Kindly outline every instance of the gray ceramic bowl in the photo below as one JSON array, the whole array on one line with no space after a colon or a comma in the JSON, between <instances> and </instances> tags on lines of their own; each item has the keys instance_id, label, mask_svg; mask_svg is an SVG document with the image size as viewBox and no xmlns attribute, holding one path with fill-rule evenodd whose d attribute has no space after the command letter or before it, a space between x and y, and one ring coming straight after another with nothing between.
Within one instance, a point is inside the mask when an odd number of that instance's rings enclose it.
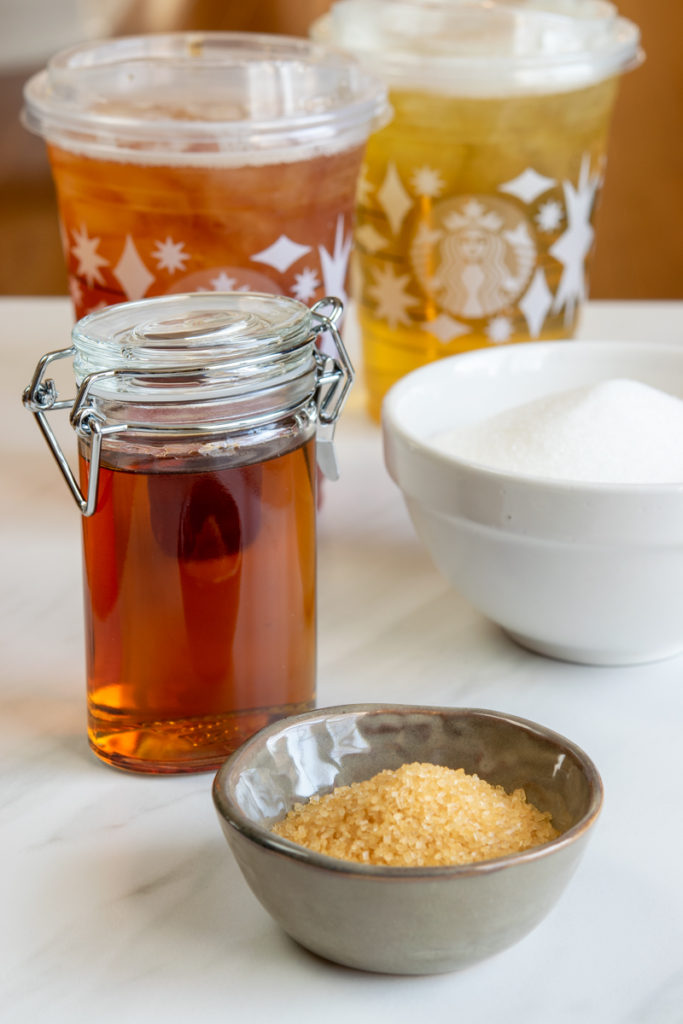
<instances>
[{"instance_id":1,"label":"gray ceramic bowl","mask_svg":"<svg viewBox=\"0 0 683 1024\"><path fill-rule=\"evenodd\" d=\"M523 937L547 914L573 873L601 807L602 785L595 766L581 750L565 738L532 722L493 711L402 706L353 705L314 711L273 724L254 736L229 758L215 777L213 794L222 829L249 886L268 912L295 940L320 956L355 968L388 973L423 974L451 971L494 954ZM310 851L268 831L297 802L415 760L464 769L508 790L523 786L530 801L552 813L554 826L564 832L558 839L525 853L465 866L417 868L369 866L339 860Z\"/></svg>"}]
</instances>

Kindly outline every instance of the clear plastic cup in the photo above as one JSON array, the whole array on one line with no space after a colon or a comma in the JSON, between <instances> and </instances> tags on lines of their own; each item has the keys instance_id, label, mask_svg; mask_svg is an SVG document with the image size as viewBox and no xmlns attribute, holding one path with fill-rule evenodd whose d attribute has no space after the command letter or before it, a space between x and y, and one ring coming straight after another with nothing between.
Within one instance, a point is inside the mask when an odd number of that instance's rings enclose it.
<instances>
[{"instance_id":1,"label":"clear plastic cup","mask_svg":"<svg viewBox=\"0 0 683 1024\"><path fill-rule=\"evenodd\" d=\"M383 396L395 380L424 362L478 347L508 342L571 337L587 290L587 271L594 238L593 215L604 175L607 133L620 73L640 63L639 31L609 4L595 0L341 0L313 26L312 36L357 56L387 81L394 119L370 138L359 187L356 226L357 272L353 282L359 310L370 412L378 418Z\"/></svg>"},{"instance_id":2,"label":"clear plastic cup","mask_svg":"<svg viewBox=\"0 0 683 1024\"><path fill-rule=\"evenodd\" d=\"M27 127L46 138L55 184L71 293L77 317L102 305L162 294L206 290L246 290L290 295L310 304L328 293L344 298L356 183L367 136L387 115L386 87L349 57L302 39L238 33L179 33L122 38L80 46L58 54L26 84L24 118Z\"/></svg>"}]
</instances>

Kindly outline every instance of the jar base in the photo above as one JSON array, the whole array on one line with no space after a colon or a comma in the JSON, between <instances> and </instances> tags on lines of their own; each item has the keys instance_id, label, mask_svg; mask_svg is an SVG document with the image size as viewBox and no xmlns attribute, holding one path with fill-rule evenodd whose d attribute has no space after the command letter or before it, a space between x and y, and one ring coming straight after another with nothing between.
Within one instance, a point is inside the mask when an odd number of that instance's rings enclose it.
<instances>
[{"instance_id":1,"label":"jar base","mask_svg":"<svg viewBox=\"0 0 683 1024\"><path fill-rule=\"evenodd\" d=\"M99 759L110 766L132 773L159 775L184 774L214 771L246 740L261 729L275 721L291 715L297 715L314 709L314 700L270 708L253 709L209 718L188 719L149 723L139 722L134 725L129 722L115 726L110 720L105 723L90 720L88 731L88 739L91 748Z\"/></svg>"}]
</instances>

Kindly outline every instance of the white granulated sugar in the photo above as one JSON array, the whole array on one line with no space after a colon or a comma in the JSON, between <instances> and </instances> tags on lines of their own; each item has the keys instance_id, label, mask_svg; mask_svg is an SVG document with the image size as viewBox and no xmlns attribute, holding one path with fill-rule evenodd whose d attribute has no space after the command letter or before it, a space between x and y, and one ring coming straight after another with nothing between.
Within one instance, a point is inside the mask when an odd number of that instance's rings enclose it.
<instances>
[{"instance_id":1,"label":"white granulated sugar","mask_svg":"<svg viewBox=\"0 0 683 1024\"><path fill-rule=\"evenodd\" d=\"M637 381L628 379L611 379L593 385L550 394L482 421L433 437L429 442L441 451L493 469L530 476L580 482L638 484L683 483L683 400Z\"/></svg>"}]
</instances>

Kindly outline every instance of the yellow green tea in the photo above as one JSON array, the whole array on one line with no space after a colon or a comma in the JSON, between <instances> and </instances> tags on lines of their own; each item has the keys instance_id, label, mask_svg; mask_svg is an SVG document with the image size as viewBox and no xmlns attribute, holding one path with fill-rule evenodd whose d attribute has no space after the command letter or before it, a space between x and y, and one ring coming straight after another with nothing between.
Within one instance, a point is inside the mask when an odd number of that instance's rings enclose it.
<instances>
[{"instance_id":1,"label":"yellow green tea","mask_svg":"<svg viewBox=\"0 0 683 1024\"><path fill-rule=\"evenodd\" d=\"M569 337L573 332L581 301L585 298L587 265L593 242L593 215L604 172L607 129L618 81L612 77L583 89L545 94L535 92L496 97L440 95L430 91L393 91L390 96L395 115L390 124L370 138L357 196L355 291L358 302L370 412L378 418L382 397L394 381L422 363L466 350L513 341Z\"/></svg>"}]
</instances>

